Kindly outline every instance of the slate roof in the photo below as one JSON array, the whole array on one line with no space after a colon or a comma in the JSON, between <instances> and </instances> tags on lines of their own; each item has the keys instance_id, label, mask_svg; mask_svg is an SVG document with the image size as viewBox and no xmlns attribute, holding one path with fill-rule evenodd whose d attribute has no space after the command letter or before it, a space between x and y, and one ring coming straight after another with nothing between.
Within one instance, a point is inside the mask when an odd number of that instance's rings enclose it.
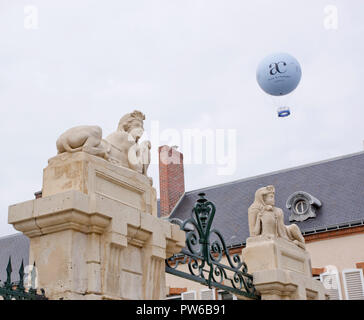
<instances>
[{"instance_id":1,"label":"slate roof","mask_svg":"<svg viewBox=\"0 0 364 320\"><path fill-rule=\"evenodd\" d=\"M276 206L283 209L285 216L285 223L289 224L290 211L285 207L286 201L291 194L297 191L306 191L321 201L323 206L316 211L316 217L302 222L295 222L304 234L323 231L330 227L355 221L363 224L364 218L364 151L340 157L261 175L186 192L169 217L184 220L191 216L191 211L200 192L206 193L205 197L216 205L216 212L213 226L221 231L228 245L236 245L244 243L249 236L248 221L248 208L254 200L255 191L261 187L274 184L276 192Z\"/></svg>"},{"instance_id":2,"label":"slate roof","mask_svg":"<svg viewBox=\"0 0 364 320\"><path fill-rule=\"evenodd\" d=\"M6 270L8 263L10 255L11 257L12 270L12 274L11 281L19 281L19 276L18 272L23 258L24 263L24 267L28 265L29 257L29 238L25 236L21 233L17 233L9 236L0 237L0 279L2 282L6 281L7 274Z\"/></svg>"}]
</instances>

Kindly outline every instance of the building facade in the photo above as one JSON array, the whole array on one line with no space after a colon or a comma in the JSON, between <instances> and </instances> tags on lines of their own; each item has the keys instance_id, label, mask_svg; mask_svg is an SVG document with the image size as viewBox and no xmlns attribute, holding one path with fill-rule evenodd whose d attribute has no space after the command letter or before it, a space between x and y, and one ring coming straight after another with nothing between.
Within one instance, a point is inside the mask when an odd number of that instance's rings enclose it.
<instances>
[{"instance_id":1,"label":"building facade","mask_svg":"<svg viewBox=\"0 0 364 320\"><path fill-rule=\"evenodd\" d=\"M167 205L174 208L166 215L161 210L161 216L168 220L178 219L183 221L191 216L191 210L198 197L198 193L205 193L207 199L213 202L216 206L214 225L221 232L231 251L240 253L245 246L245 241L249 237L248 216L248 209L254 199L255 192L258 188L269 185L275 185L276 206L283 209L285 217L285 224L294 223L298 225L305 239L307 249L311 255L312 273L319 281L323 281L325 286L329 290L331 299L364 299L364 283L363 279L364 257L364 152L357 153L270 173L186 192L181 192L177 202L174 197L166 200L172 202ZM206 287L168 274L167 279L167 285L170 289L170 297L183 298L183 292L187 292L186 296L198 298L205 295ZM174 185L180 182L165 175L166 170L159 175L166 181L170 181L171 192L182 189ZM164 203L165 199L161 197L159 207L167 207ZM225 293L220 292L214 296L222 299ZM160 191L169 194L164 189Z\"/></svg>"}]
</instances>

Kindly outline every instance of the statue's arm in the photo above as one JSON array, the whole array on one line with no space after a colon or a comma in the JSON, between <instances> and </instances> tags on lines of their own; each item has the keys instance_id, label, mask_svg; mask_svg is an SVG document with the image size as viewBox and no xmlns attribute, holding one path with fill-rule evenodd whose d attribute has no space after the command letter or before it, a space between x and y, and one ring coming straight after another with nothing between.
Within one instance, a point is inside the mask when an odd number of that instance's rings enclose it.
<instances>
[{"instance_id":1,"label":"statue's arm","mask_svg":"<svg viewBox=\"0 0 364 320\"><path fill-rule=\"evenodd\" d=\"M258 212L255 225L254 231L254 235L260 235L262 232L262 225L261 220L262 212Z\"/></svg>"},{"instance_id":2,"label":"statue's arm","mask_svg":"<svg viewBox=\"0 0 364 320\"><path fill-rule=\"evenodd\" d=\"M290 235L288 228L289 227L284 224L284 214L282 209L278 208L277 209L277 214L278 232L279 236L288 239L290 238L289 233Z\"/></svg>"},{"instance_id":3,"label":"statue's arm","mask_svg":"<svg viewBox=\"0 0 364 320\"><path fill-rule=\"evenodd\" d=\"M147 171L150 163L151 161L151 155L150 148L151 150L151 145L150 141L143 141L140 145L140 156L142 161L143 169L143 174L146 175L147 175Z\"/></svg>"},{"instance_id":4,"label":"statue's arm","mask_svg":"<svg viewBox=\"0 0 364 320\"><path fill-rule=\"evenodd\" d=\"M250 235L253 236L257 236L261 234L262 232L261 222L261 218L262 212L256 209L253 209L249 214L249 219Z\"/></svg>"},{"instance_id":5,"label":"statue's arm","mask_svg":"<svg viewBox=\"0 0 364 320\"><path fill-rule=\"evenodd\" d=\"M140 173L142 173L142 165L140 155L140 148L138 144L135 144L131 146L128 151L128 160L129 168L136 171Z\"/></svg>"},{"instance_id":6,"label":"statue's arm","mask_svg":"<svg viewBox=\"0 0 364 320\"><path fill-rule=\"evenodd\" d=\"M282 209L278 208L277 209L277 214L278 222L280 226L285 226L284 223L284 215Z\"/></svg>"}]
</instances>

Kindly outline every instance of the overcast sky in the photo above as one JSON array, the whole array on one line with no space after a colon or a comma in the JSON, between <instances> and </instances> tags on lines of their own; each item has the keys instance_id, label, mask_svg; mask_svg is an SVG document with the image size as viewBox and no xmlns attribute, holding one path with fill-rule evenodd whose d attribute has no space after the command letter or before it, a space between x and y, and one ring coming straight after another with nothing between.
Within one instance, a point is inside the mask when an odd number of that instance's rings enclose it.
<instances>
[{"instance_id":1,"label":"overcast sky","mask_svg":"<svg viewBox=\"0 0 364 320\"><path fill-rule=\"evenodd\" d=\"M313 0L309 1L175 0L42 1L0 0L0 132L1 136L0 181L0 236L15 233L13 227L7 224L8 205L32 199L34 192L42 188L42 171L47 165L47 160L56 154L55 140L65 129L82 124L100 125L105 136L114 131L121 116L138 108L146 114L145 129L150 133L151 121L159 121L159 130L174 129L181 133L188 128L236 130L237 168L233 174L219 175L215 164L185 165L186 191L352 153L363 150L364 131L363 124L364 108L363 104L364 4L362 0L330 1ZM302 68L302 81L288 100L292 115L286 118L277 118L275 105L257 85L255 75L256 68L261 59L272 52L288 52L297 58ZM327 29L328 15L324 10L330 4L337 8L338 20L337 29ZM154 180L154 186L159 189L157 164L152 164L149 171ZM33 7L38 11L38 24L34 27L30 14ZM177 144L171 139L167 139L160 144Z\"/></svg>"}]
</instances>

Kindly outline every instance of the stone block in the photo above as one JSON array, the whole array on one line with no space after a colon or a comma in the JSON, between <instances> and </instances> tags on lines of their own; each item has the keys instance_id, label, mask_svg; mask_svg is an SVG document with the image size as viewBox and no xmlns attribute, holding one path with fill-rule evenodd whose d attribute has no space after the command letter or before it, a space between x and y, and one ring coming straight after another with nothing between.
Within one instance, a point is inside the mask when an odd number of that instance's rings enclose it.
<instances>
[{"instance_id":1,"label":"stone block","mask_svg":"<svg viewBox=\"0 0 364 320\"><path fill-rule=\"evenodd\" d=\"M11 224L16 221L18 222L24 220L32 218L33 214L34 204L34 200L29 200L31 201L27 201L9 206L8 213L8 223Z\"/></svg>"},{"instance_id":2,"label":"stone block","mask_svg":"<svg viewBox=\"0 0 364 320\"><path fill-rule=\"evenodd\" d=\"M113 165L105 160L83 152L75 153L62 153L48 160L48 166L44 169L43 180L43 197L47 197L59 193L63 193L70 190L78 191L85 194L92 195L97 194L104 197L118 201L128 206L156 216L156 192L154 188L150 186L150 181L146 176L128 168Z\"/></svg>"},{"instance_id":3,"label":"stone block","mask_svg":"<svg viewBox=\"0 0 364 320\"><path fill-rule=\"evenodd\" d=\"M252 274L255 287L260 294L263 300L290 300L325 299L326 292L322 284L318 281L312 278L309 252L297 246L292 242L282 238L275 238L267 239L261 236L247 238L246 247L242 251L242 257L248 267L248 272Z\"/></svg>"},{"instance_id":4,"label":"stone block","mask_svg":"<svg viewBox=\"0 0 364 320\"><path fill-rule=\"evenodd\" d=\"M292 242L282 238L278 238L269 240L265 240L260 236L247 238L246 247L242 252L243 260L247 263L249 271L252 272L264 270L278 269L294 271L300 273L311 276L310 256L307 251L297 246Z\"/></svg>"}]
</instances>

